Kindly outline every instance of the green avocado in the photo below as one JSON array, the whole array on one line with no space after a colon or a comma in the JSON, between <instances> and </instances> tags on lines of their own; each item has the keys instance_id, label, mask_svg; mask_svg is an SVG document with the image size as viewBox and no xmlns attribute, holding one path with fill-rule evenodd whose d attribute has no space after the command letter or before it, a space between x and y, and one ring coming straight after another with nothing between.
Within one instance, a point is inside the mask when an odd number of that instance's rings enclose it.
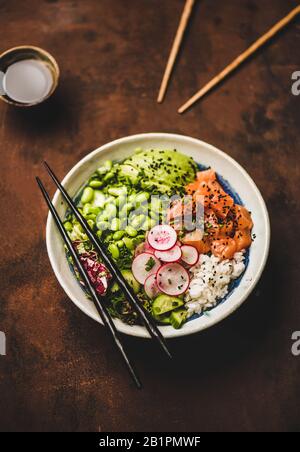
<instances>
[{"instance_id":1,"label":"green avocado","mask_svg":"<svg viewBox=\"0 0 300 452\"><path fill-rule=\"evenodd\" d=\"M124 269L126 270L122 270L121 272L123 276L129 285L133 290L135 294L138 294L141 288L140 284L137 282L133 275L131 271ZM114 293L115 293L119 290L120 290L119 286L115 281L111 288L111 292Z\"/></svg>"},{"instance_id":2,"label":"green avocado","mask_svg":"<svg viewBox=\"0 0 300 452\"><path fill-rule=\"evenodd\" d=\"M156 189L159 193L166 194L174 194L182 190L183 187L194 180L197 168L193 159L174 150L161 150L153 149L138 152L123 162L120 166L119 171L119 175L128 178L135 185L137 178L141 180L145 189L148 187Z\"/></svg>"}]
</instances>

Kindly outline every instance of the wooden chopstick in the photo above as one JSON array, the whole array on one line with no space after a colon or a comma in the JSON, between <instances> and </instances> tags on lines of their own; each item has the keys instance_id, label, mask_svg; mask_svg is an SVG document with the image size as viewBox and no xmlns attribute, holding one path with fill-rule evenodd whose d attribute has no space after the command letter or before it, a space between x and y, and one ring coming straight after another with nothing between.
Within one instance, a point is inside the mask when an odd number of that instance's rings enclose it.
<instances>
[{"instance_id":1,"label":"wooden chopstick","mask_svg":"<svg viewBox=\"0 0 300 452\"><path fill-rule=\"evenodd\" d=\"M49 196L40 179L37 177L36 179L40 189L49 208L60 233L74 261L86 287L88 290L93 300L104 325L108 328L113 338L115 344L118 350L121 354L130 373L137 387L141 389L141 384L121 342L120 336L116 328L104 303L102 302L106 300L101 298L92 285L89 279L88 274L82 264L77 253L74 249L71 240L66 232L58 214L49 197Z\"/></svg>"},{"instance_id":2,"label":"wooden chopstick","mask_svg":"<svg viewBox=\"0 0 300 452\"><path fill-rule=\"evenodd\" d=\"M157 100L158 104L162 102L164 98L169 80L173 69L174 65L182 40L185 31L188 23L189 18L191 14L194 3L194 0L186 0L186 2L182 14L178 28L176 34L171 50L167 63L164 74L161 84Z\"/></svg>"},{"instance_id":3,"label":"wooden chopstick","mask_svg":"<svg viewBox=\"0 0 300 452\"><path fill-rule=\"evenodd\" d=\"M85 219L77 209L74 203L49 166L45 161L44 164L50 176L61 193L69 205L76 218L84 229L90 241L91 241L102 260L117 282L119 286L124 293L131 304L139 314L147 330L152 338L156 339L169 358L171 358L171 355L168 349L165 339L155 323L155 320L151 318L149 314L142 306L115 263L101 246L101 244L95 234L93 233Z\"/></svg>"},{"instance_id":4,"label":"wooden chopstick","mask_svg":"<svg viewBox=\"0 0 300 452\"><path fill-rule=\"evenodd\" d=\"M240 55L230 64L207 84L197 92L185 103L178 109L178 113L183 113L189 108L197 101L223 80L232 72L237 69L240 65L268 41L296 17L300 12L300 6L298 6L290 12L290 13L277 23L266 33L261 37L254 43L244 52Z\"/></svg>"}]
</instances>

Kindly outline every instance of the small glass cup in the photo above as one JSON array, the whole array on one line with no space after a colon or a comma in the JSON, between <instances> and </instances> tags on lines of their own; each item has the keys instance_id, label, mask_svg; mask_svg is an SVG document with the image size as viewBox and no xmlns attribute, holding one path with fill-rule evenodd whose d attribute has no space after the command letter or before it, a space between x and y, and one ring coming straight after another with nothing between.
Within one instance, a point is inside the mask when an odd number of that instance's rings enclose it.
<instances>
[{"instance_id":1,"label":"small glass cup","mask_svg":"<svg viewBox=\"0 0 300 452\"><path fill-rule=\"evenodd\" d=\"M40 104L51 96L57 87L60 74L59 68L57 63L53 56L46 51L38 47L26 45L12 48L6 51L0 55L0 99L9 104L20 107L28 107ZM3 80L8 69L11 65L24 60L34 60L38 61L44 65L46 69L50 72L52 80L51 85L47 93L37 100L30 102L21 102L10 97L3 87Z\"/></svg>"}]
</instances>

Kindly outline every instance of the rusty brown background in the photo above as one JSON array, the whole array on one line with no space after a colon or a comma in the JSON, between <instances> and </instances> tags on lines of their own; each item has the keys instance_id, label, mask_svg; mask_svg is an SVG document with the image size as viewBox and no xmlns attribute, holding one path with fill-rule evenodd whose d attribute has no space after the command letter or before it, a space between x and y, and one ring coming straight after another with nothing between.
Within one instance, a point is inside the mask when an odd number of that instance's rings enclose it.
<instances>
[{"instance_id":1,"label":"rusty brown background","mask_svg":"<svg viewBox=\"0 0 300 452\"><path fill-rule=\"evenodd\" d=\"M0 430L5 431L224 431L299 431L300 359L291 355L291 333L300 329L299 264L299 125L300 98L291 94L291 73L300 69L300 21L296 20L283 32L214 92L182 117L176 113L177 107L266 30L299 3L294 0L198 0L165 102L160 107L155 101L167 56L183 5L183 0L90 0L80 1L0 0L1 51L13 46L27 43L44 47L58 59L62 74L60 86L54 97L41 107L25 111L0 103L1 176L0 181L1 292L0 329L7 335L7 357L0 356ZM46 158L62 178L79 159L96 147L116 138L131 134L152 131L176 132L199 138L218 146L240 162L255 180L268 205L272 224L272 241L269 262L259 286L241 309L221 324L207 332L170 343L175 357L172 363L167 362L150 342L126 338L144 385L142 392L134 388L105 330L81 313L68 299L58 284L50 267L45 246L45 222L47 212L33 177L41 174L52 194L54 190L41 166L41 161Z\"/></svg>"}]
</instances>

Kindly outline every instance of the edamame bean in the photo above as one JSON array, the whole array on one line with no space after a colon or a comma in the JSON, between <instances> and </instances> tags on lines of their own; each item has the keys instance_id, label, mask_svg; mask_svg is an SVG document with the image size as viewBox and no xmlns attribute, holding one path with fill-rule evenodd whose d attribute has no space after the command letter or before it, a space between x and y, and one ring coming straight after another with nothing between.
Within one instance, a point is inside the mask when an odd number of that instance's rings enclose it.
<instances>
[{"instance_id":1,"label":"edamame bean","mask_svg":"<svg viewBox=\"0 0 300 452\"><path fill-rule=\"evenodd\" d=\"M82 204L85 204L91 202L94 196L94 190L90 187L85 187L83 191L83 193L81 199Z\"/></svg>"},{"instance_id":2,"label":"edamame bean","mask_svg":"<svg viewBox=\"0 0 300 452\"><path fill-rule=\"evenodd\" d=\"M105 237L104 241L107 243L111 242L113 237L113 234L109 234Z\"/></svg>"},{"instance_id":3,"label":"edamame bean","mask_svg":"<svg viewBox=\"0 0 300 452\"><path fill-rule=\"evenodd\" d=\"M115 232L113 236L113 238L115 241L119 241L120 240L124 237L125 233L125 231L121 230L119 230Z\"/></svg>"},{"instance_id":4,"label":"edamame bean","mask_svg":"<svg viewBox=\"0 0 300 452\"><path fill-rule=\"evenodd\" d=\"M105 211L103 211L103 212L99 214L97 218L97 222L100 221L107 221L109 218L109 216L107 212Z\"/></svg>"},{"instance_id":5,"label":"edamame bean","mask_svg":"<svg viewBox=\"0 0 300 452\"><path fill-rule=\"evenodd\" d=\"M111 170L113 165L112 161L108 160L109 161L105 161L104 164L99 167L97 171L98 173L98 174L102 175L106 173Z\"/></svg>"},{"instance_id":6,"label":"edamame bean","mask_svg":"<svg viewBox=\"0 0 300 452\"><path fill-rule=\"evenodd\" d=\"M134 243L132 239L127 237L125 237L124 236L123 241L127 249L132 250L134 249Z\"/></svg>"},{"instance_id":7,"label":"edamame bean","mask_svg":"<svg viewBox=\"0 0 300 452\"><path fill-rule=\"evenodd\" d=\"M86 216L86 219L89 220L93 220L95 223L97 218L97 215L94 214L90 214Z\"/></svg>"},{"instance_id":8,"label":"edamame bean","mask_svg":"<svg viewBox=\"0 0 300 452\"><path fill-rule=\"evenodd\" d=\"M109 245L108 249L114 259L118 259L120 255L120 253L118 247L114 244L113 243Z\"/></svg>"},{"instance_id":9,"label":"edamame bean","mask_svg":"<svg viewBox=\"0 0 300 452\"><path fill-rule=\"evenodd\" d=\"M90 218L87 222L91 229L93 229L95 224L96 223L92 220Z\"/></svg>"},{"instance_id":10,"label":"edamame bean","mask_svg":"<svg viewBox=\"0 0 300 452\"><path fill-rule=\"evenodd\" d=\"M132 227L133 226L128 225L125 229L126 233L131 237L136 237L138 233L137 230Z\"/></svg>"},{"instance_id":11,"label":"edamame bean","mask_svg":"<svg viewBox=\"0 0 300 452\"><path fill-rule=\"evenodd\" d=\"M89 203L88 203L84 205L83 210L83 214L84 216L92 214L94 215L98 215L100 211L100 209L96 207L94 207Z\"/></svg>"},{"instance_id":12,"label":"edamame bean","mask_svg":"<svg viewBox=\"0 0 300 452\"><path fill-rule=\"evenodd\" d=\"M151 217L152 218L157 221L158 221L159 217L159 214L155 212L152 210L149 212L149 214Z\"/></svg>"},{"instance_id":13,"label":"edamame bean","mask_svg":"<svg viewBox=\"0 0 300 452\"><path fill-rule=\"evenodd\" d=\"M65 226L66 231L71 232L73 230L73 226L71 222L68 221L64 223L64 228Z\"/></svg>"},{"instance_id":14,"label":"edamame bean","mask_svg":"<svg viewBox=\"0 0 300 452\"><path fill-rule=\"evenodd\" d=\"M147 217L145 221L143 222L142 229L145 230L149 230L153 227L155 226L156 222L151 218Z\"/></svg>"},{"instance_id":15,"label":"edamame bean","mask_svg":"<svg viewBox=\"0 0 300 452\"><path fill-rule=\"evenodd\" d=\"M88 203L84 205L83 208L83 215L85 216L89 214L89 210L91 206L91 205L92 204Z\"/></svg>"},{"instance_id":16,"label":"edamame bean","mask_svg":"<svg viewBox=\"0 0 300 452\"><path fill-rule=\"evenodd\" d=\"M125 195L127 191L126 187L122 186L123 187L112 187L108 188L108 193L113 196L118 197L122 195Z\"/></svg>"},{"instance_id":17,"label":"edamame bean","mask_svg":"<svg viewBox=\"0 0 300 452\"><path fill-rule=\"evenodd\" d=\"M150 196L151 195L147 192L142 192L140 193L136 196L135 201L137 203L142 203L148 200Z\"/></svg>"},{"instance_id":18,"label":"edamame bean","mask_svg":"<svg viewBox=\"0 0 300 452\"><path fill-rule=\"evenodd\" d=\"M107 204L103 213L105 212L108 216L108 218L112 218L116 216L117 210L116 206L113 204Z\"/></svg>"},{"instance_id":19,"label":"edamame bean","mask_svg":"<svg viewBox=\"0 0 300 452\"><path fill-rule=\"evenodd\" d=\"M109 229L109 223L105 221L97 221L97 228L102 231Z\"/></svg>"},{"instance_id":20,"label":"edamame bean","mask_svg":"<svg viewBox=\"0 0 300 452\"><path fill-rule=\"evenodd\" d=\"M119 215L119 217L123 219L128 217L129 212L133 209L133 205L130 203L126 203L121 209Z\"/></svg>"},{"instance_id":21,"label":"edamame bean","mask_svg":"<svg viewBox=\"0 0 300 452\"><path fill-rule=\"evenodd\" d=\"M101 239L102 235L103 235L103 231L102 230L98 230L96 233L97 237Z\"/></svg>"},{"instance_id":22,"label":"edamame bean","mask_svg":"<svg viewBox=\"0 0 300 452\"><path fill-rule=\"evenodd\" d=\"M114 173L112 172L108 172L104 177L104 181L107 182L113 178L114 177Z\"/></svg>"},{"instance_id":23,"label":"edamame bean","mask_svg":"<svg viewBox=\"0 0 300 452\"><path fill-rule=\"evenodd\" d=\"M99 188L103 186L103 182L99 180L95 179L95 180L90 181L89 186L93 188Z\"/></svg>"},{"instance_id":24,"label":"edamame bean","mask_svg":"<svg viewBox=\"0 0 300 452\"><path fill-rule=\"evenodd\" d=\"M120 240L116 242L116 244L118 247L119 248L123 248L125 245L123 241L124 240Z\"/></svg>"},{"instance_id":25,"label":"edamame bean","mask_svg":"<svg viewBox=\"0 0 300 452\"><path fill-rule=\"evenodd\" d=\"M146 218L147 217L143 214L137 216L131 221L131 225L134 229L138 229L145 220Z\"/></svg>"},{"instance_id":26,"label":"edamame bean","mask_svg":"<svg viewBox=\"0 0 300 452\"><path fill-rule=\"evenodd\" d=\"M110 195L105 199L105 203L104 203L105 205L110 204L115 204L115 197L114 197Z\"/></svg>"},{"instance_id":27,"label":"edamame bean","mask_svg":"<svg viewBox=\"0 0 300 452\"><path fill-rule=\"evenodd\" d=\"M119 206L117 207L122 208L124 205L126 201L126 196L124 195L120 195L122 196L118 196L115 201L116 202L116 206Z\"/></svg>"},{"instance_id":28,"label":"edamame bean","mask_svg":"<svg viewBox=\"0 0 300 452\"><path fill-rule=\"evenodd\" d=\"M119 218L116 218L116 217L112 219L110 229L113 231L118 231L120 228L120 222Z\"/></svg>"},{"instance_id":29,"label":"edamame bean","mask_svg":"<svg viewBox=\"0 0 300 452\"><path fill-rule=\"evenodd\" d=\"M102 192L101 190L95 190L94 193L93 206L96 208L103 208L105 204L105 196Z\"/></svg>"},{"instance_id":30,"label":"edamame bean","mask_svg":"<svg viewBox=\"0 0 300 452\"><path fill-rule=\"evenodd\" d=\"M151 210L155 212L155 213L159 213L161 210L162 206L161 199L160 201L159 197L153 196L151 198Z\"/></svg>"},{"instance_id":31,"label":"edamame bean","mask_svg":"<svg viewBox=\"0 0 300 452\"><path fill-rule=\"evenodd\" d=\"M136 195L137 194L131 193L133 194L129 195L128 200L130 203L135 203Z\"/></svg>"}]
</instances>

